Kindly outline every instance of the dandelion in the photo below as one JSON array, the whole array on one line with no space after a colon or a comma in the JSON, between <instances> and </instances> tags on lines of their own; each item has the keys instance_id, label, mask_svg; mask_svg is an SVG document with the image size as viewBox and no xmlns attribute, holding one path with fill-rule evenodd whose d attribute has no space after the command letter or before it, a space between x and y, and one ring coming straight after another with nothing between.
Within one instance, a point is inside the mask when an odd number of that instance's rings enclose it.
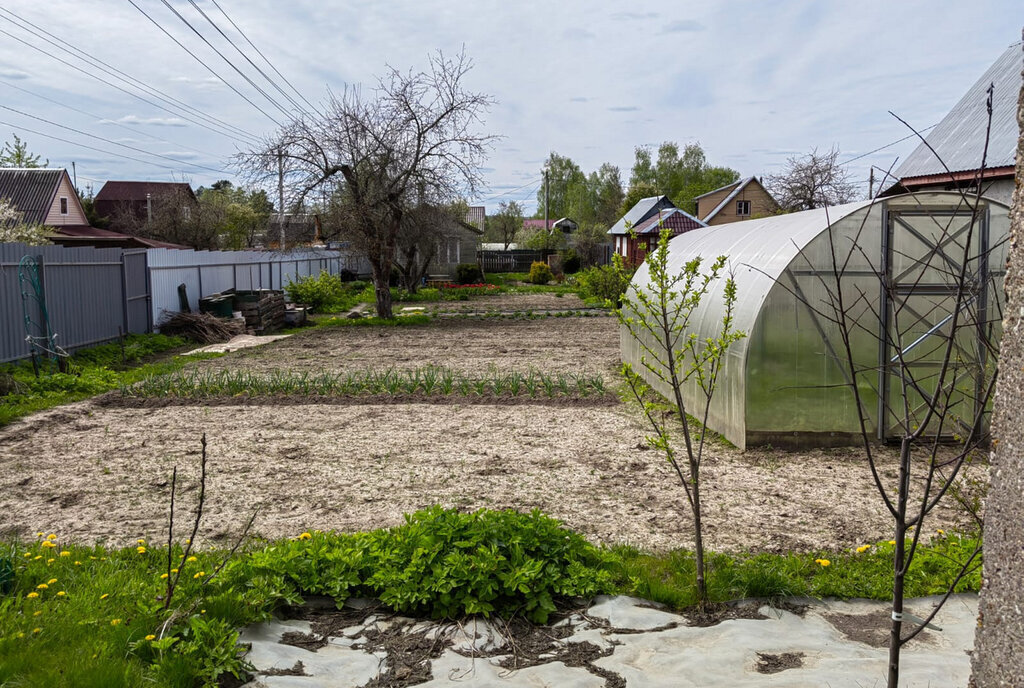
<instances>
[{"instance_id":1,"label":"dandelion","mask_svg":"<svg viewBox=\"0 0 1024 688\"><path fill-rule=\"evenodd\" d=\"M47 537L46 539L50 541L56 540L58 536L54 533L50 533Z\"/></svg>"},{"instance_id":2,"label":"dandelion","mask_svg":"<svg viewBox=\"0 0 1024 688\"><path fill-rule=\"evenodd\" d=\"M29 592L26 596L27 599L31 599L38 598L39 594L38 593L33 591L34 592Z\"/></svg>"},{"instance_id":3,"label":"dandelion","mask_svg":"<svg viewBox=\"0 0 1024 688\"><path fill-rule=\"evenodd\" d=\"M81 562L76 560L75 562L74 560L74 565L76 566L80 566L81 564Z\"/></svg>"},{"instance_id":4,"label":"dandelion","mask_svg":"<svg viewBox=\"0 0 1024 688\"><path fill-rule=\"evenodd\" d=\"M30 552L25 552L24 555L25 558L29 558L32 556Z\"/></svg>"},{"instance_id":5,"label":"dandelion","mask_svg":"<svg viewBox=\"0 0 1024 688\"><path fill-rule=\"evenodd\" d=\"M863 545L856 548L856 552L858 553L862 553L870 549L871 545L865 544L867 545Z\"/></svg>"},{"instance_id":6,"label":"dandelion","mask_svg":"<svg viewBox=\"0 0 1024 688\"><path fill-rule=\"evenodd\" d=\"M40 531L41 532L37 532L36 535L37 537L41 538L45 536L45 533Z\"/></svg>"},{"instance_id":7,"label":"dandelion","mask_svg":"<svg viewBox=\"0 0 1024 688\"><path fill-rule=\"evenodd\" d=\"M168 578L168 574L167 573L163 573L162 575L161 573L160 579L163 580Z\"/></svg>"},{"instance_id":8,"label":"dandelion","mask_svg":"<svg viewBox=\"0 0 1024 688\"><path fill-rule=\"evenodd\" d=\"M38 610L33 613L34 618L35 617L37 617L41 615L42 614L42 610Z\"/></svg>"},{"instance_id":9,"label":"dandelion","mask_svg":"<svg viewBox=\"0 0 1024 688\"><path fill-rule=\"evenodd\" d=\"M99 599L102 600L106 599L109 595L110 594L105 593L101 595Z\"/></svg>"},{"instance_id":10,"label":"dandelion","mask_svg":"<svg viewBox=\"0 0 1024 688\"><path fill-rule=\"evenodd\" d=\"M32 630L32 634L38 634L40 633L42 629L38 627L37 627L33 629Z\"/></svg>"},{"instance_id":11,"label":"dandelion","mask_svg":"<svg viewBox=\"0 0 1024 688\"><path fill-rule=\"evenodd\" d=\"M49 585L46 583L41 583L35 587L38 590L44 590L48 589Z\"/></svg>"},{"instance_id":12,"label":"dandelion","mask_svg":"<svg viewBox=\"0 0 1024 688\"><path fill-rule=\"evenodd\" d=\"M186 559L186 562L195 562L197 561L197 557L195 556L191 556Z\"/></svg>"},{"instance_id":13,"label":"dandelion","mask_svg":"<svg viewBox=\"0 0 1024 688\"><path fill-rule=\"evenodd\" d=\"M299 540L306 540L311 539L312 535L308 532L303 532L296 538Z\"/></svg>"},{"instance_id":14,"label":"dandelion","mask_svg":"<svg viewBox=\"0 0 1024 688\"><path fill-rule=\"evenodd\" d=\"M62 597L66 596L66 592L64 591L60 591L56 593L57 597Z\"/></svg>"},{"instance_id":15,"label":"dandelion","mask_svg":"<svg viewBox=\"0 0 1024 688\"><path fill-rule=\"evenodd\" d=\"M121 619L119 618L115 618L110 621L110 625L112 626L116 626L120 625L121 621Z\"/></svg>"},{"instance_id":16,"label":"dandelion","mask_svg":"<svg viewBox=\"0 0 1024 688\"><path fill-rule=\"evenodd\" d=\"M38 555L34 557L33 558L34 561L38 561L38 560L42 559L42 556L40 555Z\"/></svg>"},{"instance_id":17,"label":"dandelion","mask_svg":"<svg viewBox=\"0 0 1024 688\"><path fill-rule=\"evenodd\" d=\"M50 541L44 541L40 543L42 547L49 548L54 548L58 545Z\"/></svg>"},{"instance_id":18,"label":"dandelion","mask_svg":"<svg viewBox=\"0 0 1024 688\"><path fill-rule=\"evenodd\" d=\"M51 585L57 582L58 579L56 578L52 578L47 581L47 584Z\"/></svg>"},{"instance_id":19,"label":"dandelion","mask_svg":"<svg viewBox=\"0 0 1024 688\"><path fill-rule=\"evenodd\" d=\"M145 640L147 641L151 641L155 639L157 637L156 636L152 634L149 634L145 636Z\"/></svg>"},{"instance_id":20,"label":"dandelion","mask_svg":"<svg viewBox=\"0 0 1024 688\"><path fill-rule=\"evenodd\" d=\"M146 540L141 538L137 540L137 544L141 545L145 545L146 544Z\"/></svg>"},{"instance_id":21,"label":"dandelion","mask_svg":"<svg viewBox=\"0 0 1024 688\"><path fill-rule=\"evenodd\" d=\"M95 560L98 559L94 556L90 555L89 559L91 560Z\"/></svg>"},{"instance_id":22,"label":"dandelion","mask_svg":"<svg viewBox=\"0 0 1024 688\"><path fill-rule=\"evenodd\" d=\"M204 614L206 613L206 609L201 609L200 612L200 614Z\"/></svg>"},{"instance_id":23,"label":"dandelion","mask_svg":"<svg viewBox=\"0 0 1024 688\"><path fill-rule=\"evenodd\" d=\"M179 570L178 568L172 568L171 571L172 574L177 574Z\"/></svg>"},{"instance_id":24,"label":"dandelion","mask_svg":"<svg viewBox=\"0 0 1024 688\"><path fill-rule=\"evenodd\" d=\"M68 551L64 550L59 553L60 558L61 557L70 557L71 555L72 554Z\"/></svg>"},{"instance_id":25,"label":"dandelion","mask_svg":"<svg viewBox=\"0 0 1024 688\"><path fill-rule=\"evenodd\" d=\"M137 546L136 550L138 554L145 554L147 550L146 547L142 546Z\"/></svg>"},{"instance_id":26,"label":"dandelion","mask_svg":"<svg viewBox=\"0 0 1024 688\"><path fill-rule=\"evenodd\" d=\"M204 571L200 571L193 575L194 580L204 576L205 572Z\"/></svg>"},{"instance_id":27,"label":"dandelion","mask_svg":"<svg viewBox=\"0 0 1024 688\"><path fill-rule=\"evenodd\" d=\"M18 633L17 633L16 637L20 639L25 637L25 636L24 632L20 632Z\"/></svg>"},{"instance_id":28,"label":"dandelion","mask_svg":"<svg viewBox=\"0 0 1024 688\"><path fill-rule=\"evenodd\" d=\"M46 560L46 563L49 564L53 563L55 560L54 558L50 558Z\"/></svg>"},{"instance_id":29,"label":"dandelion","mask_svg":"<svg viewBox=\"0 0 1024 688\"><path fill-rule=\"evenodd\" d=\"M823 567L827 567L831 564L830 560L826 559L815 559L815 563L817 563L821 566Z\"/></svg>"},{"instance_id":30,"label":"dandelion","mask_svg":"<svg viewBox=\"0 0 1024 688\"><path fill-rule=\"evenodd\" d=\"M937 533L941 536L943 536L945 535L945 531L942 529L937 529Z\"/></svg>"},{"instance_id":31,"label":"dandelion","mask_svg":"<svg viewBox=\"0 0 1024 688\"><path fill-rule=\"evenodd\" d=\"M889 543L887 544L891 545L895 545L896 543L896 541L895 540L891 540L887 542Z\"/></svg>"}]
</instances>

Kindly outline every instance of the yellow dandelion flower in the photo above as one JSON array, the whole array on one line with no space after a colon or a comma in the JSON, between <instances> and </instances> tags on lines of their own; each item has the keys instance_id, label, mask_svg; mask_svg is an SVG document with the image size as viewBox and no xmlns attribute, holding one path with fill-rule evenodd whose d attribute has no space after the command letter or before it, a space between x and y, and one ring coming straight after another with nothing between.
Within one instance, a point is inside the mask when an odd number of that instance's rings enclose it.
<instances>
[{"instance_id":1,"label":"yellow dandelion flower","mask_svg":"<svg viewBox=\"0 0 1024 688\"><path fill-rule=\"evenodd\" d=\"M145 636L145 640L147 641L151 641L155 639L157 637L156 636L152 634L149 634Z\"/></svg>"},{"instance_id":2,"label":"yellow dandelion flower","mask_svg":"<svg viewBox=\"0 0 1024 688\"><path fill-rule=\"evenodd\" d=\"M120 625L121 621L121 619L119 618L115 618L110 621L110 625L112 626L116 626Z\"/></svg>"},{"instance_id":3,"label":"yellow dandelion flower","mask_svg":"<svg viewBox=\"0 0 1024 688\"><path fill-rule=\"evenodd\" d=\"M38 598L39 594L38 593L33 591L34 592L29 592L26 596L27 599L31 599Z\"/></svg>"},{"instance_id":4,"label":"yellow dandelion flower","mask_svg":"<svg viewBox=\"0 0 1024 688\"><path fill-rule=\"evenodd\" d=\"M29 552L25 552L24 555L25 558L29 558L33 555Z\"/></svg>"},{"instance_id":5,"label":"yellow dandelion flower","mask_svg":"<svg viewBox=\"0 0 1024 688\"><path fill-rule=\"evenodd\" d=\"M89 558L91 560L96 560L97 558L97 557L90 555Z\"/></svg>"},{"instance_id":6,"label":"yellow dandelion flower","mask_svg":"<svg viewBox=\"0 0 1024 688\"><path fill-rule=\"evenodd\" d=\"M200 571L193 575L194 580L195 579L197 579L205 575L205 573L204 571Z\"/></svg>"},{"instance_id":7,"label":"yellow dandelion flower","mask_svg":"<svg viewBox=\"0 0 1024 688\"><path fill-rule=\"evenodd\" d=\"M190 556L185 560L188 562L195 562L197 561L197 557L195 556Z\"/></svg>"},{"instance_id":8,"label":"yellow dandelion flower","mask_svg":"<svg viewBox=\"0 0 1024 688\"><path fill-rule=\"evenodd\" d=\"M42 547L49 548L54 548L58 545L50 541L44 541L40 543Z\"/></svg>"},{"instance_id":9,"label":"yellow dandelion flower","mask_svg":"<svg viewBox=\"0 0 1024 688\"><path fill-rule=\"evenodd\" d=\"M66 592L64 591L60 591L55 594L59 597L63 597L66 596Z\"/></svg>"},{"instance_id":10,"label":"yellow dandelion flower","mask_svg":"<svg viewBox=\"0 0 1024 688\"><path fill-rule=\"evenodd\" d=\"M57 539L57 535L55 533L51 533L47 536L47 540L48 540L52 541Z\"/></svg>"},{"instance_id":11,"label":"yellow dandelion flower","mask_svg":"<svg viewBox=\"0 0 1024 688\"><path fill-rule=\"evenodd\" d=\"M172 568L171 571L172 574L174 574L178 573L179 569L177 568Z\"/></svg>"},{"instance_id":12,"label":"yellow dandelion flower","mask_svg":"<svg viewBox=\"0 0 1024 688\"><path fill-rule=\"evenodd\" d=\"M47 582L50 586L51 585L57 582L58 579L56 578L52 578L47 581Z\"/></svg>"},{"instance_id":13,"label":"yellow dandelion flower","mask_svg":"<svg viewBox=\"0 0 1024 688\"><path fill-rule=\"evenodd\" d=\"M41 538L45 536L45 533L40 531L41 532L37 532L36 535L37 537Z\"/></svg>"},{"instance_id":14,"label":"yellow dandelion flower","mask_svg":"<svg viewBox=\"0 0 1024 688\"><path fill-rule=\"evenodd\" d=\"M32 629L32 633L35 634L36 634L40 633L42 629L38 627Z\"/></svg>"},{"instance_id":15,"label":"yellow dandelion flower","mask_svg":"<svg viewBox=\"0 0 1024 688\"><path fill-rule=\"evenodd\" d=\"M206 609L201 609L200 612L200 614L204 614L206 613Z\"/></svg>"},{"instance_id":16,"label":"yellow dandelion flower","mask_svg":"<svg viewBox=\"0 0 1024 688\"><path fill-rule=\"evenodd\" d=\"M101 600L105 599L110 595L106 593L105 593L101 595L99 599Z\"/></svg>"},{"instance_id":17,"label":"yellow dandelion flower","mask_svg":"<svg viewBox=\"0 0 1024 688\"><path fill-rule=\"evenodd\" d=\"M68 551L64 550L59 553L60 558L61 557L70 557L71 553Z\"/></svg>"},{"instance_id":18,"label":"yellow dandelion flower","mask_svg":"<svg viewBox=\"0 0 1024 688\"><path fill-rule=\"evenodd\" d=\"M896 543L896 541L895 540L891 540L887 542L889 543L887 544L891 545L895 545Z\"/></svg>"},{"instance_id":19,"label":"yellow dandelion flower","mask_svg":"<svg viewBox=\"0 0 1024 688\"><path fill-rule=\"evenodd\" d=\"M827 567L831 564L830 560L826 559L815 559L815 563L817 563L821 566L823 567Z\"/></svg>"},{"instance_id":20,"label":"yellow dandelion flower","mask_svg":"<svg viewBox=\"0 0 1024 688\"><path fill-rule=\"evenodd\" d=\"M306 540L311 539L312 535L308 532L303 532L296 538L299 540Z\"/></svg>"},{"instance_id":21,"label":"yellow dandelion flower","mask_svg":"<svg viewBox=\"0 0 1024 688\"><path fill-rule=\"evenodd\" d=\"M146 544L146 540L141 538L137 540L137 544L141 545L145 545Z\"/></svg>"},{"instance_id":22,"label":"yellow dandelion flower","mask_svg":"<svg viewBox=\"0 0 1024 688\"><path fill-rule=\"evenodd\" d=\"M25 637L25 636L24 632L20 632L16 634L16 637L20 639Z\"/></svg>"},{"instance_id":23,"label":"yellow dandelion flower","mask_svg":"<svg viewBox=\"0 0 1024 688\"><path fill-rule=\"evenodd\" d=\"M143 546L137 546L136 550L138 554L142 554L146 553L147 549Z\"/></svg>"},{"instance_id":24,"label":"yellow dandelion flower","mask_svg":"<svg viewBox=\"0 0 1024 688\"><path fill-rule=\"evenodd\" d=\"M35 617L37 617L41 615L42 614L42 610L38 610L33 613L34 618Z\"/></svg>"},{"instance_id":25,"label":"yellow dandelion flower","mask_svg":"<svg viewBox=\"0 0 1024 688\"><path fill-rule=\"evenodd\" d=\"M162 575L161 573L160 579L166 579L168 578L168 574L167 573L163 573Z\"/></svg>"},{"instance_id":26,"label":"yellow dandelion flower","mask_svg":"<svg viewBox=\"0 0 1024 688\"><path fill-rule=\"evenodd\" d=\"M942 529L937 529L937 533L940 535L945 535L945 531Z\"/></svg>"},{"instance_id":27,"label":"yellow dandelion flower","mask_svg":"<svg viewBox=\"0 0 1024 688\"><path fill-rule=\"evenodd\" d=\"M865 544L867 545L863 545L856 548L856 552L858 553L862 553L870 549L871 545Z\"/></svg>"},{"instance_id":28,"label":"yellow dandelion flower","mask_svg":"<svg viewBox=\"0 0 1024 688\"><path fill-rule=\"evenodd\" d=\"M80 566L81 564L81 562L76 560L75 562L74 560L74 565L76 566Z\"/></svg>"},{"instance_id":29,"label":"yellow dandelion flower","mask_svg":"<svg viewBox=\"0 0 1024 688\"><path fill-rule=\"evenodd\" d=\"M38 555L34 557L33 558L34 561L38 561L38 560L42 559L42 556L40 555Z\"/></svg>"},{"instance_id":30,"label":"yellow dandelion flower","mask_svg":"<svg viewBox=\"0 0 1024 688\"><path fill-rule=\"evenodd\" d=\"M49 564L53 563L55 560L54 558L50 558L46 560L46 563Z\"/></svg>"},{"instance_id":31,"label":"yellow dandelion flower","mask_svg":"<svg viewBox=\"0 0 1024 688\"><path fill-rule=\"evenodd\" d=\"M37 584L36 589L41 590L45 590L49 587L47 583L42 583L38 585Z\"/></svg>"}]
</instances>

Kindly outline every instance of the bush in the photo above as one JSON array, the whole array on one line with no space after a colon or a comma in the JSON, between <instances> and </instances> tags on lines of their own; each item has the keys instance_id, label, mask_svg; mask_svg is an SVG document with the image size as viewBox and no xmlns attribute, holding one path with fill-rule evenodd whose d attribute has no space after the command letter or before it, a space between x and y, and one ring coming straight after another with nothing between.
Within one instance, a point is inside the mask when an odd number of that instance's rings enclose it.
<instances>
[{"instance_id":1,"label":"bush","mask_svg":"<svg viewBox=\"0 0 1024 688\"><path fill-rule=\"evenodd\" d=\"M537 261L532 263L528 278L531 283L539 285L543 285L553 280L554 276L549 266L545 262Z\"/></svg>"},{"instance_id":2,"label":"bush","mask_svg":"<svg viewBox=\"0 0 1024 688\"><path fill-rule=\"evenodd\" d=\"M302 278L297 282L289 281L285 288L286 293L291 301L309 306L315 312L329 312L343 309L349 291L340 276L323 271L317 276Z\"/></svg>"},{"instance_id":3,"label":"bush","mask_svg":"<svg viewBox=\"0 0 1024 688\"><path fill-rule=\"evenodd\" d=\"M612 265L593 267L586 269L577 276L577 282L581 297L585 299L596 299L618 304L629 285L629 279L620 275Z\"/></svg>"},{"instance_id":4,"label":"bush","mask_svg":"<svg viewBox=\"0 0 1024 688\"><path fill-rule=\"evenodd\" d=\"M469 263L463 263L456 266L456 281L460 284L477 284L483 282L483 275L481 269L477 264Z\"/></svg>"},{"instance_id":5,"label":"bush","mask_svg":"<svg viewBox=\"0 0 1024 688\"><path fill-rule=\"evenodd\" d=\"M562 267L565 274L574 274L580 271L581 265L581 258L574 249L570 249L563 257Z\"/></svg>"},{"instance_id":6,"label":"bush","mask_svg":"<svg viewBox=\"0 0 1024 688\"><path fill-rule=\"evenodd\" d=\"M558 599L592 596L615 589L607 555L580 536L536 510L526 514L510 511L481 510L469 514L435 507L406 516L406 523L400 527L350 535L315 533L298 540L274 545L230 566L225 582L234 581L241 589L266 586L283 596L291 595L286 589L294 587L301 594L330 595L340 602L353 594L371 594L401 613L428 614L434 618L458 618L470 613L508 617L521 613L538 624L546 622Z\"/></svg>"}]
</instances>

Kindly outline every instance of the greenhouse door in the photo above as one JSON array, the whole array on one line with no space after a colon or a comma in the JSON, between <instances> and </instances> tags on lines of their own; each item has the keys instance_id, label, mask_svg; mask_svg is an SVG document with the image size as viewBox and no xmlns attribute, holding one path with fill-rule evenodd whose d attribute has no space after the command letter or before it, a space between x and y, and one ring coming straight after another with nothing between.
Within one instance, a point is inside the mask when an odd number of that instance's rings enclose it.
<instances>
[{"instance_id":1,"label":"greenhouse door","mask_svg":"<svg viewBox=\"0 0 1024 688\"><path fill-rule=\"evenodd\" d=\"M931 414L925 434L951 436L973 427L981 417L981 399L991 352L987 346L990 296L988 288L989 212L985 207L973 222L970 208L918 207L890 209L883 213L884 230L882 234L883 280L880 296L878 439L898 439L924 423L933 400L945 413ZM948 350L948 366L941 389L937 389ZM962 273L964 290L958 291Z\"/></svg>"}]
</instances>

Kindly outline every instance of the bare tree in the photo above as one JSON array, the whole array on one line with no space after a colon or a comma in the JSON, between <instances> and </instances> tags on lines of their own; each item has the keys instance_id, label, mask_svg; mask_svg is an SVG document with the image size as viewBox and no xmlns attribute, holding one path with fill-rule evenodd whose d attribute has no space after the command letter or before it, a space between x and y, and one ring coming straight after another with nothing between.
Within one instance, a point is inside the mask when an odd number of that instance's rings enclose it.
<instances>
[{"instance_id":1,"label":"bare tree","mask_svg":"<svg viewBox=\"0 0 1024 688\"><path fill-rule=\"evenodd\" d=\"M503 250L507 251L509 246L514 240L517 234L522 227L523 210L521 204L517 201L503 201L499 203L499 211L492 219L493 226L495 227L503 243Z\"/></svg>"},{"instance_id":2,"label":"bare tree","mask_svg":"<svg viewBox=\"0 0 1024 688\"><path fill-rule=\"evenodd\" d=\"M766 175L766 186L781 208L787 211L798 211L851 202L856 196L856 188L849 178L849 172L837 162L840 151L834 147L827 152L820 154L816 148L805 156L788 158L785 169L780 175Z\"/></svg>"},{"instance_id":3,"label":"bare tree","mask_svg":"<svg viewBox=\"0 0 1024 688\"><path fill-rule=\"evenodd\" d=\"M480 169L494 136L478 132L484 114L493 101L489 96L467 90L463 82L472 65L464 52L449 59L439 52L429 58L426 70L402 72L391 67L369 95L358 88L347 88L341 96L329 95L320 116L291 121L254 151L241 155L239 164L250 176L264 180L277 176L280 164L287 172L287 184L294 199L301 200L317 189L341 190L337 209L342 218L343 236L368 258L373 275L378 317L393 317L389 280L406 215L424 195L438 204L473 195L481 184Z\"/></svg>"}]
</instances>

